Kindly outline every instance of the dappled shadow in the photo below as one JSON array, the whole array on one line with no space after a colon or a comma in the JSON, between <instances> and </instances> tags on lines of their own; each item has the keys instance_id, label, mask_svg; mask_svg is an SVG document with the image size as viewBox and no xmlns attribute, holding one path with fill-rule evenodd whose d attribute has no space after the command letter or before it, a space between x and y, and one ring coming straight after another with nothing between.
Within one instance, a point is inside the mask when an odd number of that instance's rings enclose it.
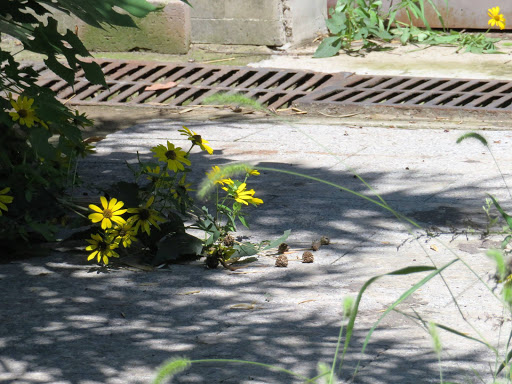
<instances>
[{"instance_id":1,"label":"dappled shadow","mask_svg":"<svg viewBox=\"0 0 512 384\"><path fill-rule=\"evenodd\" d=\"M274 260L266 256L242 273L205 269L199 262L148 273L119 269L102 273L84 262L86 254L69 252L0 266L0 276L4 289L0 320L5 325L0 332L0 376L16 382L125 383L149 382L157 366L171 357L186 356L192 359L233 358L277 365L309 377L315 376L318 362L331 363L341 320L341 303L344 296L354 295L369 277L407 265L408 261L375 265L369 257L392 250L409 237L392 213L349 192L285 173L262 171L262 175L250 179L250 186L266 203L250 212L251 231L240 231L255 241L271 238L292 228L289 244L295 248L306 247L322 234L334 240L310 267L296 262L286 269L271 268ZM463 231L473 224L482 226L481 198L488 187L499 185L499 178L485 175L468 183L460 183L460 172L438 166L427 171L405 156L396 168L384 166L382 153L371 154L363 142L360 147L345 148L345 159L365 158L355 165L360 176L377 189L379 195L395 209L407 214L427 226L439 227L441 231ZM203 134L217 150L213 157L193 151L190 158L195 168L190 178L198 182L212 166L248 160L257 166L301 173L326 180L378 200L357 178L321 149L291 140L277 141L280 135L262 124L253 127L215 122L188 124L190 128ZM397 322L384 324L385 332L376 338L361 360L361 374L355 379L357 383L416 383L438 382L437 358L430 350L428 337L416 342L403 336L410 331L410 324ZM96 196L99 189L117 181L131 181L131 174L124 162L135 163L137 150L142 161L151 158L150 147L168 140L184 140L176 132L179 123L155 122L133 127L109 137L98 145L98 153L79 164L84 184L73 192L78 196ZM198 365L180 375L176 383L295 383L289 376L255 367L218 363ZM342 378L348 381L360 357L358 353L370 326L393 299L388 297L371 298L364 304ZM487 363L480 350L469 349L457 352L444 376L445 381L460 381L471 367Z\"/></svg>"}]
</instances>

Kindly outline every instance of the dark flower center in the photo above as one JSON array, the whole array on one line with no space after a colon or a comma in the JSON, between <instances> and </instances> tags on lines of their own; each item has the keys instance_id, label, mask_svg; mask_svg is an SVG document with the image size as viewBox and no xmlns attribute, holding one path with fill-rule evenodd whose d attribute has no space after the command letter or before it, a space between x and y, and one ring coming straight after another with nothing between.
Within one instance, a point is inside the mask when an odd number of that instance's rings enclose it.
<instances>
[{"instance_id":1,"label":"dark flower center","mask_svg":"<svg viewBox=\"0 0 512 384\"><path fill-rule=\"evenodd\" d=\"M150 218L151 214L150 210L148 209L140 209L138 215L139 213L139 220L143 221L147 221Z\"/></svg>"},{"instance_id":2,"label":"dark flower center","mask_svg":"<svg viewBox=\"0 0 512 384\"><path fill-rule=\"evenodd\" d=\"M24 109L20 109L18 112L18 114L20 117L21 118L26 118L28 116L28 112Z\"/></svg>"},{"instance_id":3,"label":"dark flower center","mask_svg":"<svg viewBox=\"0 0 512 384\"><path fill-rule=\"evenodd\" d=\"M165 155L168 160L176 160L177 156L176 152L174 150L170 150L166 152Z\"/></svg>"},{"instance_id":4,"label":"dark flower center","mask_svg":"<svg viewBox=\"0 0 512 384\"><path fill-rule=\"evenodd\" d=\"M119 235L117 236L123 237L127 235L127 231L126 231L122 229L119 231Z\"/></svg>"},{"instance_id":5,"label":"dark flower center","mask_svg":"<svg viewBox=\"0 0 512 384\"><path fill-rule=\"evenodd\" d=\"M103 253L104 252L107 250L108 250L108 243L107 243L103 241L102 241L98 243L98 250Z\"/></svg>"},{"instance_id":6,"label":"dark flower center","mask_svg":"<svg viewBox=\"0 0 512 384\"><path fill-rule=\"evenodd\" d=\"M195 144L200 145L202 142L202 137L199 135L193 135L192 137L194 145Z\"/></svg>"}]
</instances>

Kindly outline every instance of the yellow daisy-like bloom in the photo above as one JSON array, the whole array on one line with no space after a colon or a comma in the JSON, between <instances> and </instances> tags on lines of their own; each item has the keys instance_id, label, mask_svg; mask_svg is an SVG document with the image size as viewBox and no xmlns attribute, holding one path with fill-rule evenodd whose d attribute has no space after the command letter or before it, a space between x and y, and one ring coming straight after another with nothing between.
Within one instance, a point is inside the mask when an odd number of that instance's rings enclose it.
<instances>
[{"instance_id":1,"label":"yellow daisy-like bloom","mask_svg":"<svg viewBox=\"0 0 512 384\"><path fill-rule=\"evenodd\" d=\"M96 256L98 263L102 261L106 266L109 262L109 257L119 257L119 255L113 250L118 247L118 244L112 241L110 237L105 239L98 234L93 234L90 239L85 240L91 244L85 248L88 251L92 251L87 260L90 261Z\"/></svg>"},{"instance_id":2,"label":"yellow daisy-like bloom","mask_svg":"<svg viewBox=\"0 0 512 384\"><path fill-rule=\"evenodd\" d=\"M12 196L8 196L7 193L11 190L9 189L11 188L7 187L1 190L0 191L0 216L2 216L2 210L3 210L7 212L8 210L6 204L11 204L14 198Z\"/></svg>"},{"instance_id":3,"label":"yellow daisy-like bloom","mask_svg":"<svg viewBox=\"0 0 512 384\"><path fill-rule=\"evenodd\" d=\"M222 178L222 176L220 173L220 168L217 166L212 166L212 170L211 171L206 173L207 177L211 180L216 184L224 185L225 184L232 185L235 183L229 178Z\"/></svg>"},{"instance_id":4,"label":"yellow daisy-like bloom","mask_svg":"<svg viewBox=\"0 0 512 384\"><path fill-rule=\"evenodd\" d=\"M255 169L247 168L246 171L249 175L255 176L260 175L260 172L259 171Z\"/></svg>"},{"instance_id":5,"label":"yellow daisy-like bloom","mask_svg":"<svg viewBox=\"0 0 512 384\"><path fill-rule=\"evenodd\" d=\"M183 171L184 169L183 163L189 166L192 164L186 157L186 152L182 151L180 147L176 147L167 140L167 147L161 144L157 146L152 148L151 151L155 153L154 157L157 157L159 161L162 161L167 163L169 169L173 170L175 173L179 170Z\"/></svg>"},{"instance_id":6,"label":"yellow daisy-like bloom","mask_svg":"<svg viewBox=\"0 0 512 384\"><path fill-rule=\"evenodd\" d=\"M250 203L255 205L262 204L264 201L258 198L254 198L253 196L255 192L253 189L249 190L246 190L246 183L241 183L236 190L230 189L226 187L221 188L229 193L230 193L235 200L240 203L247 205Z\"/></svg>"},{"instance_id":7,"label":"yellow daisy-like bloom","mask_svg":"<svg viewBox=\"0 0 512 384\"><path fill-rule=\"evenodd\" d=\"M170 193L171 192L174 199L181 203L182 199L188 195L188 192L195 191L189 187L193 184L189 183L185 184L185 174L181 179L176 187L170 189Z\"/></svg>"},{"instance_id":8,"label":"yellow daisy-like bloom","mask_svg":"<svg viewBox=\"0 0 512 384\"><path fill-rule=\"evenodd\" d=\"M9 114L14 122L18 121L20 125L25 125L29 127L33 126L35 122L41 121L36 117L35 110L32 106L34 99L30 99L26 96L18 96L16 101L13 99L11 94L9 94L10 102L12 106L15 110L15 112L10 112Z\"/></svg>"},{"instance_id":9,"label":"yellow daisy-like bloom","mask_svg":"<svg viewBox=\"0 0 512 384\"><path fill-rule=\"evenodd\" d=\"M500 7L499 6L488 9L488 15L491 19L487 22L491 27L498 26L502 31L505 27L505 21L506 21L503 15L504 14L500 14Z\"/></svg>"},{"instance_id":10,"label":"yellow daisy-like bloom","mask_svg":"<svg viewBox=\"0 0 512 384\"><path fill-rule=\"evenodd\" d=\"M122 243L125 248L127 248L133 243L131 242L139 240L135 236L135 231L132 227L132 223L122 224L118 225L111 229L106 232L113 237L115 242Z\"/></svg>"},{"instance_id":11,"label":"yellow daisy-like bloom","mask_svg":"<svg viewBox=\"0 0 512 384\"><path fill-rule=\"evenodd\" d=\"M160 166L156 166L155 168L150 168L152 167L148 166L146 168L147 176L148 174L147 179L153 182L154 182L159 178L161 171Z\"/></svg>"},{"instance_id":12,"label":"yellow daisy-like bloom","mask_svg":"<svg viewBox=\"0 0 512 384\"><path fill-rule=\"evenodd\" d=\"M150 208L154 201L154 195L148 201L144 207L134 208L129 208L128 213L135 214L128 219L128 223L135 226L133 229L135 234L137 234L140 227L141 229L149 235L150 233L150 225L154 225L157 229L161 229L160 228L157 223L158 221L162 222L165 221L163 218L159 217L157 211Z\"/></svg>"},{"instance_id":13,"label":"yellow daisy-like bloom","mask_svg":"<svg viewBox=\"0 0 512 384\"><path fill-rule=\"evenodd\" d=\"M117 199L113 198L108 202L105 197L101 196L100 198L103 209L93 204L89 205L89 208L96 212L89 215L88 218L94 223L101 222L101 228L103 229L112 228L112 221L120 225L126 223L126 220L120 216L128 210L122 208L124 204L122 201L117 201Z\"/></svg>"},{"instance_id":14,"label":"yellow daisy-like bloom","mask_svg":"<svg viewBox=\"0 0 512 384\"><path fill-rule=\"evenodd\" d=\"M213 149L209 146L207 145L208 141L204 140L200 135L186 127L187 126L183 126L183 129L177 131L182 132L181 135L187 136L190 141L195 145L198 145L201 149L205 151L209 154L213 154Z\"/></svg>"}]
</instances>

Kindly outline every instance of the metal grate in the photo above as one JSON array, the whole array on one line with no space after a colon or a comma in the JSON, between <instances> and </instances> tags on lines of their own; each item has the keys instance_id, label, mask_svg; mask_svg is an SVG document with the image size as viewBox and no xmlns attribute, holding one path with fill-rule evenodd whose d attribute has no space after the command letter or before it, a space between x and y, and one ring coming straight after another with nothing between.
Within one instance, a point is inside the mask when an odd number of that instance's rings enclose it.
<instances>
[{"instance_id":1,"label":"metal grate","mask_svg":"<svg viewBox=\"0 0 512 384\"><path fill-rule=\"evenodd\" d=\"M433 78L407 77L377 76L365 76L355 75L342 80L337 84L328 86L306 96L300 100L300 104L310 104L336 106L358 105L367 106L372 105L411 108L417 107L452 110L461 109L465 110L506 111L512 111L512 81L461 79Z\"/></svg>"},{"instance_id":2,"label":"metal grate","mask_svg":"<svg viewBox=\"0 0 512 384\"><path fill-rule=\"evenodd\" d=\"M257 100L265 106L276 109L291 106L293 102L316 90L326 86L350 74L343 73L335 75L305 71L276 69L198 65L194 64L168 64L148 62L132 62L112 60L95 60L103 70L108 88L98 85L93 85L86 80L82 69L76 75L74 86L70 86L41 64L32 65L40 76L39 84L51 88L59 98L76 105L100 105L177 106L197 105L208 96L221 92L240 93ZM146 90L150 85L163 84L171 82L178 83L171 88L156 90Z\"/></svg>"}]
</instances>

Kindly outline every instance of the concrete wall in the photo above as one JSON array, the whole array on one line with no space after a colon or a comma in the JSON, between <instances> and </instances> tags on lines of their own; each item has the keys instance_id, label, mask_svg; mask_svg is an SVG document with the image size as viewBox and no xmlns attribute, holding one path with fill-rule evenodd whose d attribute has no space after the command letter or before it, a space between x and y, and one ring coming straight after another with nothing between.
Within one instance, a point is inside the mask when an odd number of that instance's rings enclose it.
<instances>
[{"instance_id":1,"label":"concrete wall","mask_svg":"<svg viewBox=\"0 0 512 384\"><path fill-rule=\"evenodd\" d=\"M193 43L237 44L280 46L287 44L298 44L315 38L318 32L325 32L325 23L327 4L327 0L191 0L192 7L191 14L191 39Z\"/></svg>"}]
</instances>

